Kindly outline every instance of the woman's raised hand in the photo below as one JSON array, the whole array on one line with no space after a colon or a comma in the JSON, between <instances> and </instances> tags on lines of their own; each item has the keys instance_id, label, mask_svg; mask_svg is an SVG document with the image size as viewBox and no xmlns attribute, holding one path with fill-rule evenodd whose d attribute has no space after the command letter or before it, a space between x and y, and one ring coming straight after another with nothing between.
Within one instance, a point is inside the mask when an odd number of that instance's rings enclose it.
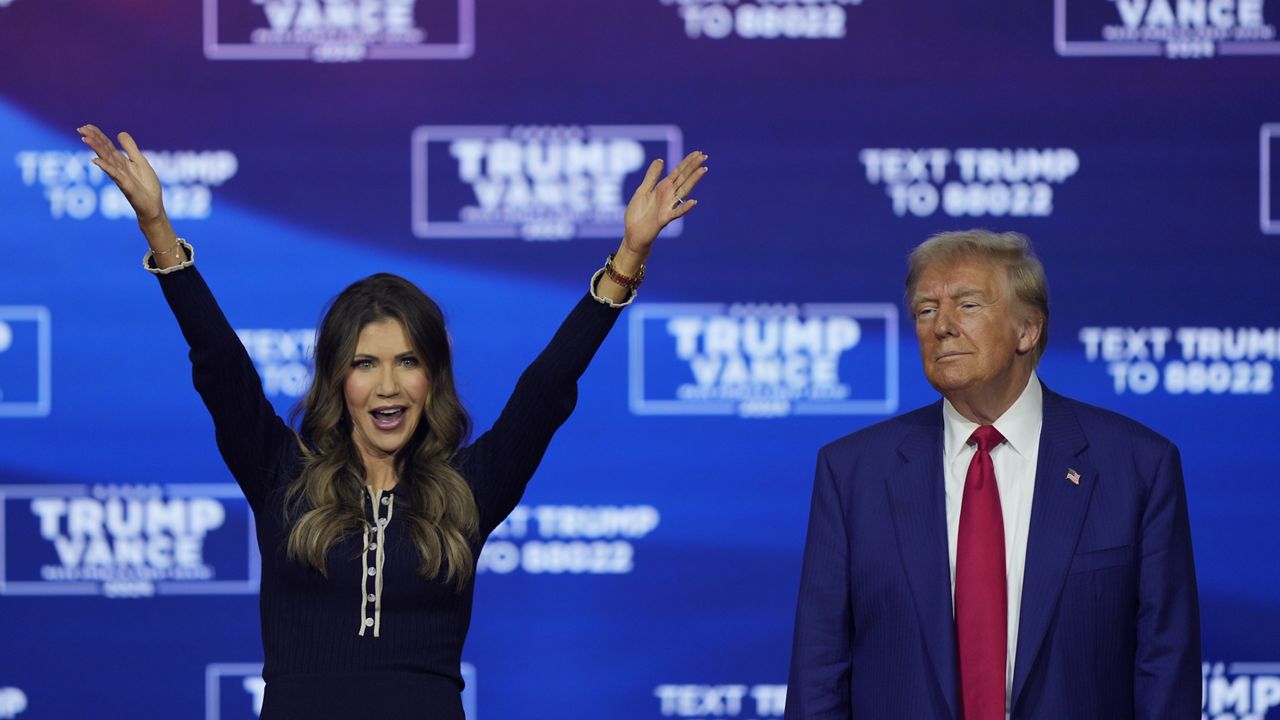
<instances>
[{"instance_id":1,"label":"woman's raised hand","mask_svg":"<svg viewBox=\"0 0 1280 720\"><path fill-rule=\"evenodd\" d=\"M101 130L91 123L77 129L83 140L98 156L91 161L116 183L136 213L139 225L154 254L153 261L158 268L165 268L180 264L182 252L163 206L162 189L159 179L131 136L125 131L117 136L126 152L121 152Z\"/></svg>"},{"instance_id":2,"label":"woman's raised hand","mask_svg":"<svg viewBox=\"0 0 1280 720\"><path fill-rule=\"evenodd\" d=\"M689 212L698 202L689 198L694 188L708 170L703 164L709 156L699 151L694 151L686 156L665 178L659 181L663 166L662 160L655 160L651 163L641 184L628 204L625 215L624 249L646 257L659 233L667 224Z\"/></svg>"},{"instance_id":3,"label":"woman's raised hand","mask_svg":"<svg viewBox=\"0 0 1280 720\"><path fill-rule=\"evenodd\" d=\"M635 192L626 209L624 236L618 250L611 258L611 267L607 266L596 288L600 296L618 304L630 295L644 274L644 266L657 236L670 222L687 214L698 202L689 197L707 170L704 164L708 156L700 151L694 151L686 156L665 178L659 180L663 169L663 160L655 160L651 163L640 186Z\"/></svg>"},{"instance_id":4,"label":"woman's raised hand","mask_svg":"<svg viewBox=\"0 0 1280 720\"><path fill-rule=\"evenodd\" d=\"M158 222L165 217L161 185L156 174L128 132L121 132L117 136L125 152L121 152L98 127L88 124L77 129L83 140L98 156L91 161L101 169L115 182L137 214L139 225L144 226Z\"/></svg>"}]
</instances>

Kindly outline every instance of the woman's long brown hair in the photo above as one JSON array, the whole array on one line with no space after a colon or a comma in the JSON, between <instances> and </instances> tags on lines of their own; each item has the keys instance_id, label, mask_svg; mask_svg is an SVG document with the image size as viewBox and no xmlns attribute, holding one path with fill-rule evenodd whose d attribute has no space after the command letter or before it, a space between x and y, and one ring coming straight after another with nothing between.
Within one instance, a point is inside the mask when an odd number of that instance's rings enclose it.
<instances>
[{"instance_id":1,"label":"woman's long brown hair","mask_svg":"<svg viewBox=\"0 0 1280 720\"><path fill-rule=\"evenodd\" d=\"M297 516L289 535L287 555L311 565L327 576L327 554L338 539L364 531L365 468L352 438L352 421L346 410L344 387L361 329L368 324L391 318L402 323L429 376L430 390L421 419L413 435L394 457L398 484L408 490L407 522L420 557L419 573L425 577L442 579L461 591L472 578L474 567L472 544L478 528L478 510L470 487L451 462L470 431L470 421L457 395L452 372L450 347L442 313L436 303L410 282L393 274L379 273L352 284L335 299L323 318L315 343L315 370L311 387L294 414L301 417L299 434L303 452L302 471L287 489L286 518Z\"/></svg>"}]
</instances>

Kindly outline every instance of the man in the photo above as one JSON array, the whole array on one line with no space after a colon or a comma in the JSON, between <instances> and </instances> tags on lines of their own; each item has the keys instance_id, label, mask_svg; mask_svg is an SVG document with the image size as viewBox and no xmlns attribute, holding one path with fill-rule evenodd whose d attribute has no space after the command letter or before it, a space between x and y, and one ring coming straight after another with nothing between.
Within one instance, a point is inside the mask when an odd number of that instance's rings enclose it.
<instances>
[{"instance_id":1,"label":"man","mask_svg":"<svg viewBox=\"0 0 1280 720\"><path fill-rule=\"evenodd\" d=\"M819 454L797 614L786 714L788 720L841 719L1083 720L1133 718L1198 719L1201 693L1198 603L1179 451L1168 441L1130 419L1056 395L1040 383L1034 370L1047 342L1048 302L1043 270L1021 235L973 231L937 235L913 250L906 289L927 380L944 396L940 402L872 426L825 446Z\"/></svg>"}]
</instances>

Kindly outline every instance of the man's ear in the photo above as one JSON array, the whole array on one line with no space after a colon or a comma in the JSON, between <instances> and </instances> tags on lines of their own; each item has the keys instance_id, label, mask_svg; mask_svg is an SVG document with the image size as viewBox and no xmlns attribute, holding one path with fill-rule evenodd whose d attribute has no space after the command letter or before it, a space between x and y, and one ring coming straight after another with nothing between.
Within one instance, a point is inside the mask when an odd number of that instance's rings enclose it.
<instances>
[{"instance_id":1,"label":"man's ear","mask_svg":"<svg viewBox=\"0 0 1280 720\"><path fill-rule=\"evenodd\" d=\"M1044 319L1037 313L1028 313L1026 317L1020 324L1017 351L1021 354L1030 353L1036 346L1044 329Z\"/></svg>"}]
</instances>

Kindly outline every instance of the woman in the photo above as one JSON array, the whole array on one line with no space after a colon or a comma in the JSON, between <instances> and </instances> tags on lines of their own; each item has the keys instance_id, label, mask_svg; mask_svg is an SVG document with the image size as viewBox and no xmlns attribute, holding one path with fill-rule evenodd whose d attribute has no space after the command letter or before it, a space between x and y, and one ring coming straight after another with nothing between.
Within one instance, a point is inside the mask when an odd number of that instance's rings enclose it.
<instances>
[{"instance_id":1,"label":"woman","mask_svg":"<svg viewBox=\"0 0 1280 720\"><path fill-rule=\"evenodd\" d=\"M127 157L97 128L88 124L78 131L98 156L93 160L119 187L133 207L150 248L143 265L156 275L191 350L194 382L214 420L219 450L253 508L262 563L260 607L267 683L262 718L344 718L397 712L396 717L462 719L460 657L471 611L476 559L487 536L515 506L554 433L569 415L576 401L576 382L644 275L644 263L661 229L697 204L688 197L706 171L704 153L693 152L659 183L662 161L653 161L626 210L624 239L546 348L525 372L493 428L470 446L461 447L470 426L454 390L448 342L440 310L423 292L402 278L381 273L355 283L335 299L316 334L314 382L301 407L302 421L296 433L272 411L251 361L193 264L193 246L177 237L164 211L160 182L129 134L117 135Z\"/></svg>"}]
</instances>

